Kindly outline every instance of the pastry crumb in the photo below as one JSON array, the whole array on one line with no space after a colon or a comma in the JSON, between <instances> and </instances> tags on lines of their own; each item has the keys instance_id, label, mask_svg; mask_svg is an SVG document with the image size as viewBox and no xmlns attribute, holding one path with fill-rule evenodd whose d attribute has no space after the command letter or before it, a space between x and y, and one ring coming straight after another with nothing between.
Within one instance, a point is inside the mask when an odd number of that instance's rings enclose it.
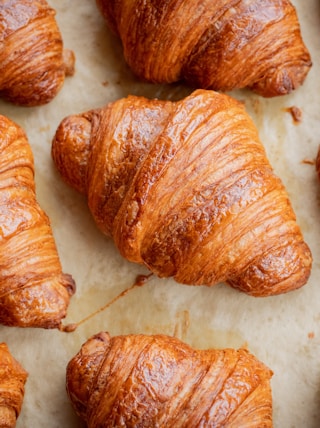
<instances>
[{"instance_id":1,"label":"pastry crumb","mask_svg":"<svg viewBox=\"0 0 320 428\"><path fill-rule=\"evenodd\" d=\"M39 132L45 132L50 131L50 125L48 124L49 125L42 126L39 128Z\"/></svg>"},{"instance_id":2,"label":"pastry crumb","mask_svg":"<svg viewBox=\"0 0 320 428\"><path fill-rule=\"evenodd\" d=\"M316 162L314 159L304 159L300 162L303 164L311 165L314 166Z\"/></svg>"},{"instance_id":3,"label":"pastry crumb","mask_svg":"<svg viewBox=\"0 0 320 428\"><path fill-rule=\"evenodd\" d=\"M300 123L302 120L302 110L299 108L295 106L292 106L287 108L284 110L291 114L292 118L293 118L293 122L296 124Z\"/></svg>"}]
</instances>

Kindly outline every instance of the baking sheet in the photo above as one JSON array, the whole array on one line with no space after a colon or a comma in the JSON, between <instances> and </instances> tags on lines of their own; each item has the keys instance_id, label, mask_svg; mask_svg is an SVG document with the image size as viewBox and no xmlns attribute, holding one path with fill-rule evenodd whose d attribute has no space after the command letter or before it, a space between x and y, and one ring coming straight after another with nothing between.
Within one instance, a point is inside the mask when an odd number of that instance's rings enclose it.
<instances>
[{"instance_id":1,"label":"baking sheet","mask_svg":"<svg viewBox=\"0 0 320 428\"><path fill-rule=\"evenodd\" d=\"M313 67L304 85L291 95L267 100L246 91L237 91L232 94L243 101L256 124L272 165L286 186L305 238L313 253L314 262L311 277L307 285L299 290L285 295L261 299L250 297L222 284L212 288L179 285L172 280L151 279L142 287L136 288L84 323L73 334L54 331L0 327L0 340L6 342L14 355L29 372L22 412L16 427L54 428L83 426L72 410L65 389L65 368L67 363L89 336L102 330L108 330L112 335L132 333L160 333L173 334L195 347L239 347L244 345L275 372L272 380L275 427L287 428L300 427L315 428L320 426L320 263L320 184L317 180L314 166L307 161L314 161L320 140L320 54L320 5L318 0L297 0L293 2L297 8L304 40L312 55ZM176 99L188 94L191 90L181 85L165 86L140 83L132 74L123 60L120 42L110 33L96 7L94 0L52 0L48 3L56 9L58 22L66 47L74 50L76 57L76 75L67 79L62 90L50 104L35 108L22 108L0 101L0 112L19 123L27 133L35 157L37 196L40 204L50 217L64 271L72 274L77 284L77 294L72 298L65 324L79 321L94 312L134 283L137 275L148 273L142 267L132 264L121 258L112 242L98 231L89 213L85 199L62 182L53 165L50 154L52 138L59 123L66 115L88 110L130 94ZM286 108L297 105L302 111L302 122L296 125Z\"/></svg>"}]
</instances>

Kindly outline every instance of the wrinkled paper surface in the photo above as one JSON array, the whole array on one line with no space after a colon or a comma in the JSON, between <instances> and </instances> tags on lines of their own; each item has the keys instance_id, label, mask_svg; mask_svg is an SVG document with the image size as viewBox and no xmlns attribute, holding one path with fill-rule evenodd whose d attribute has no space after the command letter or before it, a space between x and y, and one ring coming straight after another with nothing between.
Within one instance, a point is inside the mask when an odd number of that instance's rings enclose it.
<instances>
[{"instance_id":1,"label":"wrinkled paper surface","mask_svg":"<svg viewBox=\"0 0 320 428\"><path fill-rule=\"evenodd\" d=\"M172 280L162 280L152 277L144 286L134 289L107 308L79 326L73 334L35 329L22 329L0 326L0 341L6 341L11 351L29 373L22 412L16 427L54 428L83 426L71 408L65 389L65 367L88 337L102 330L109 331L112 335L134 333L163 333L175 335L196 348L245 346L275 372L272 380L275 427L298 428L302 426L313 428L320 427L320 187L313 164L320 141L320 3L316 0L295 0L304 40L312 55L313 66L304 85L291 95L270 99L264 99L247 91L237 91L234 96L244 101L248 111L256 124L272 165L286 186L305 238L313 253L314 263L311 277L307 285L298 291L270 298L253 298L221 284L212 288L179 285ZM94 0L61 1L51 0L50 5L55 8L65 47L74 50L76 57L76 74L67 79L60 93L50 104L35 108L22 108L0 101L0 113L14 120L24 128L28 136L35 157L37 198L50 219L64 271L73 275L77 285L76 295L72 298L65 324L79 321L93 313L134 283L137 275L149 273L144 268L127 262L119 254L112 241L98 231L89 213L85 199L64 184L55 169L50 154L52 138L59 123L65 116L98 107L129 94L151 97L179 99L192 91L181 85L164 86L140 83L124 62L120 42L110 33L96 7ZM296 125L287 109L292 106L302 109L302 122Z\"/></svg>"}]
</instances>

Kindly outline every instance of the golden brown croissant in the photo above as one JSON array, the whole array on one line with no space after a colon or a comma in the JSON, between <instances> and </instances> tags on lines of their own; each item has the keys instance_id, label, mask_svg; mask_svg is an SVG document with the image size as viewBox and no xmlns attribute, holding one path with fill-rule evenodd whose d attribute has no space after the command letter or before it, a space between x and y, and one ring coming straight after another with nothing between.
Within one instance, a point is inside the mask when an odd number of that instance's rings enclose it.
<instances>
[{"instance_id":1,"label":"golden brown croissant","mask_svg":"<svg viewBox=\"0 0 320 428\"><path fill-rule=\"evenodd\" d=\"M302 84L311 66L310 55L302 40L300 28L295 8L288 0L249 1L245 0L222 0L216 1L208 0L190 1L174 0L117 0L97 0L97 5L111 28L121 39L126 61L137 76L151 82L169 83L184 80L193 87L227 91L237 88L248 87L259 94L268 97L286 94Z\"/></svg>"},{"instance_id":2,"label":"golden brown croissant","mask_svg":"<svg viewBox=\"0 0 320 428\"><path fill-rule=\"evenodd\" d=\"M272 427L272 401L270 383L272 372L245 349L195 350L173 337L161 335L132 335L111 337L106 333L102 332L90 338L67 366L66 379L68 393L77 414L84 419L89 428L98 427L189 427L232 427L261 428Z\"/></svg>"},{"instance_id":3,"label":"golden brown croissant","mask_svg":"<svg viewBox=\"0 0 320 428\"><path fill-rule=\"evenodd\" d=\"M7 118L0 115L0 141L1 153L0 178L0 323L12 326L54 328L60 327L61 319L65 317L70 298L75 288L74 281L70 275L62 273L61 266L49 220L37 202L35 192L33 156L25 134L19 126Z\"/></svg>"},{"instance_id":4,"label":"golden brown croissant","mask_svg":"<svg viewBox=\"0 0 320 428\"><path fill-rule=\"evenodd\" d=\"M20 364L14 359L9 350L8 346L4 343L0 343L0 428L14 428L16 425L16 421L20 413L24 396L24 388L28 374Z\"/></svg>"},{"instance_id":5,"label":"golden brown croissant","mask_svg":"<svg viewBox=\"0 0 320 428\"><path fill-rule=\"evenodd\" d=\"M35 106L47 103L53 99L61 88L66 75L73 75L74 55L70 50L63 50L63 43L60 32L55 19L55 11L47 4L46 0L5 0L0 3L0 95L10 102L20 105L29 106Z\"/></svg>"},{"instance_id":6,"label":"golden brown croissant","mask_svg":"<svg viewBox=\"0 0 320 428\"><path fill-rule=\"evenodd\" d=\"M302 235L283 185L270 166L254 125L242 104L229 96L206 90L198 90L179 102L153 100L132 96L117 101L102 108L78 115L66 117L60 124L53 139L52 154L55 163L65 181L87 196L89 207L98 226L106 234L112 236L122 255L130 261L143 264L160 277L174 277L180 284L211 285L226 281L234 287L255 296L263 296L282 293L299 287L306 283L311 269L311 255Z\"/></svg>"}]
</instances>

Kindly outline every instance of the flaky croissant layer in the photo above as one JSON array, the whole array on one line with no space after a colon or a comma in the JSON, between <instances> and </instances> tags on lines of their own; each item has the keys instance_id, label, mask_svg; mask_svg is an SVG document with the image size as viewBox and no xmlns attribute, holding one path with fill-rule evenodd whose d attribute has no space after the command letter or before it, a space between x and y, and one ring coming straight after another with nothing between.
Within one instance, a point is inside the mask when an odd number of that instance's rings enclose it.
<instances>
[{"instance_id":1,"label":"flaky croissant layer","mask_svg":"<svg viewBox=\"0 0 320 428\"><path fill-rule=\"evenodd\" d=\"M193 87L227 91L237 88L248 87L259 94L268 97L287 94L303 83L311 66L310 55L302 39L296 10L289 0L215 0L96 0L98 7L112 29L121 39L126 60L136 75L151 82L175 82L183 79Z\"/></svg>"},{"instance_id":2,"label":"flaky croissant layer","mask_svg":"<svg viewBox=\"0 0 320 428\"><path fill-rule=\"evenodd\" d=\"M56 165L66 182L87 195L89 207L98 226L106 234L112 236L122 255L130 261L143 264L160 277L174 277L179 283L210 286L225 280L234 287L253 295L262 296L282 293L299 287L306 283L311 269L311 253L303 238L285 189L281 181L273 172L254 125L242 104L229 96L206 90L197 90L184 99L176 102L153 100L133 96L111 103L103 108L65 118L59 126L53 140L52 153Z\"/></svg>"},{"instance_id":3,"label":"flaky croissant layer","mask_svg":"<svg viewBox=\"0 0 320 428\"><path fill-rule=\"evenodd\" d=\"M72 51L64 50L61 34L55 19L55 10L51 8L45 0L5 0L0 3L0 96L15 104L26 106L35 106L47 103L55 97L63 85L65 76L73 74L75 57Z\"/></svg>"},{"instance_id":4,"label":"flaky croissant layer","mask_svg":"<svg viewBox=\"0 0 320 428\"><path fill-rule=\"evenodd\" d=\"M25 385L28 375L28 374L18 361L12 356L8 347L5 343L0 343L0 424L1 428L14 428L22 407L25 389Z\"/></svg>"},{"instance_id":5,"label":"flaky croissant layer","mask_svg":"<svg viewBox=\"0 0 320 428\"><path fill-rule=\"evenodd\" d=\"M272 427L272 401L270 383L272 372L245 349L195 350L175 338L162 335L147 336L143 335L111 336L102 332L90 338L67 366L66 378L67 390L75 410L85 421L89 428L100 427L153 427L192 428L196 427L261 428Z\"/></svg>"},{"instance_id":6,"label":"flaky croissant layer","mask_svg":"<svg viewBox=\"0 0 320 428\"><path fill-rule=\"evenodd\" d=\"M0 150L1 154L0 171L0 316L0 323L11 326L54 328L60 327L61 321L66 315L66 311L69 304L70 296L75 292L75 284L71 275L63 274L49 219L36 200L34 176L34 167L32 151L25 134L21 127L4 116L0 115Z\"/></svg>"}]
</instances>

